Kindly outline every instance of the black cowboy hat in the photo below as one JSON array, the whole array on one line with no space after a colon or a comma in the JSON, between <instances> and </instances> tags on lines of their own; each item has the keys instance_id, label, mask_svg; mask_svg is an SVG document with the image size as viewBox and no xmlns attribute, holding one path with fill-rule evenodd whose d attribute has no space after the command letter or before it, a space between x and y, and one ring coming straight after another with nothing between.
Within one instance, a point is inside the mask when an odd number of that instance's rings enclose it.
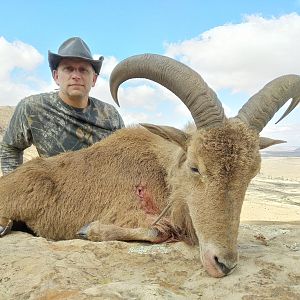
<instances>
[{"instance_id":1,"label":"black cowboy hat","mask_svg":"<svg viewBox=\"0 0 300 300\"><path fill-rule=\"evenodd\" d=\"M104 58L102 55L98 60L94 60L90 50L86 43L79 37L72 37L64 42L58 49L58 54L52 53L49 49L48 54L48 58L49 64L51 71L56 70L60 62L64 58L79 58L84 60L90 63L94 69L96 74L99 74Z\"/></svg>"}]
</instances>

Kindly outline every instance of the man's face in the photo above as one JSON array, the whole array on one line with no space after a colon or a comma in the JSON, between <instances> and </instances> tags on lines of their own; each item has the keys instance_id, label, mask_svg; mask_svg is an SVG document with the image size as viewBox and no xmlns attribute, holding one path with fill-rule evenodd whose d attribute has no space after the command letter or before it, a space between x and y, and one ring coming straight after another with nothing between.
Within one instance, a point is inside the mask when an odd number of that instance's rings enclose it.
<instances>
[{"instance_id":1,"label":"man's face","mask_svg":"<svg viewBox=\"0 0 300 300\"><path fill-rule=\"evenodd\" d=\"M78 101L82 100L87 98L92 87L94 87L97 79L97 75L94 70L91 64L81 59L66 58L62 59L57 69L53 71L53 77L56 83L60 88L60 93L62 97L66 97L71 100Z\"/></svg>"}]
</instances>

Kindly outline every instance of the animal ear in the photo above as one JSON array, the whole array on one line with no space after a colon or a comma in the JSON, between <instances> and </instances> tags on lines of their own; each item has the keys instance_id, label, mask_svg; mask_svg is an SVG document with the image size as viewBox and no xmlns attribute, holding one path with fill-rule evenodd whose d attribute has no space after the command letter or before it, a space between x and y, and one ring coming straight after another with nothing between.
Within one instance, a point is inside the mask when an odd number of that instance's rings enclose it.
<instances>
[{"instance_id":1,"label":"animal ear","mask_svg":"<svg viewBox=\"0 0 300 300\"><path fill-rule=\"evenodd\" d=\"M263 149L269 147L273 145L282 143L286 143L286 141L280 140L275 140L270 138L264 137L260 137L259 144L260 149Z\"/></svg>"},{"instance_id":2,"label":"animal ear","mask_svg":"<svg viewBox=\"0 0 300 300\"><path fill-rule=\"evenodd\" d=\"M160 126L151 124L141 123L140 125L142 126L148 130L152 133L157 135L169 141L178 145L185 151L186 151L187 147L187 140L189 139L190 135L180 130L170 126Z\"/></svg>"}]
</instances>

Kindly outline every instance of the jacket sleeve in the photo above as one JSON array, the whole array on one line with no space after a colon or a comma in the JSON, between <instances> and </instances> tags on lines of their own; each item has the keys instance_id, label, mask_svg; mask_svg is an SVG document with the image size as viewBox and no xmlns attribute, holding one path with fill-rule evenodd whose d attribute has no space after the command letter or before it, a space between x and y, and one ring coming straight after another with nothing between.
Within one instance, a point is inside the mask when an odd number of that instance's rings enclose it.
<instances>
[{"instance_id":1,"label":"jacket sleeve","mask_svg":"<svg viewBox=\"0 0 300 300\"><path fill-rule=\"evenodd\" d=\"M23 163L23 150L31 146L32 142L32 137L28 118L26 112L26 103L23 99L17 106L8 126L4 135L1 145L0 150L1 168L3 175L8 174L19 166Z\"/></svg>"},{"instance_id":2,"label":"jacket sleeve","mask_svg":"<svg viewBox=\"0 0 300 300\"><path fill-rule=\"evenodd\" d=\"M124 121L123 120L120 114L117 112L117 115L119 120L119 124L118 129L120 129L124 127L125 127Z\"/></svg>"}]
</instances>

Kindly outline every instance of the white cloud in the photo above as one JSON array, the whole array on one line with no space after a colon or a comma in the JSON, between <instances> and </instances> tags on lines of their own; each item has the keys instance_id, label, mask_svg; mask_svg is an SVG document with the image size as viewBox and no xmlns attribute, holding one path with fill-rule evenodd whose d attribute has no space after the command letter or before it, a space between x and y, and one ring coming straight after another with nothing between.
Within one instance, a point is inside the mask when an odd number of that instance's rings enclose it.
<instances>
[{"instance_id":1,"label":"white cloud","mask_svg":"<svg viewBox=\"0 0 300 300\"><path fill-rule=\"evenodd\" d=\"M299 122L292 124L274 125L270 125L266 127L265 128L260 135L264 136L271 137L274 139L279 139L283 140L287 142L286 144L282 144L280 148L278 145L278 151L282 148L284 148L288 149L294 147L299 147L300 135L300 123ZM272 146L272 150L277 150L276 149L274 145L274 149Z\"/></svg>"},{"instance_id":2,"label":"white cloud","mask_svg":"<svg viewBox=\"0 0 300 300\"><path fill-rule=\"evenodd\" d=\"M31 88L32 84L40 86L44 84L40 80L33 78L30 74L37 66L43 62L43 56L33 47L20 41L8 42L4 37L0 37L0 92L0 105L16 105L17 101L29 94L36 92L36 89ZM13 72L16 71L21 71L22 82L19 82L18 78L12 78Z\"/></svg>"},{"instance_id":3,"label":"white cloud","mask_svg":"<svg viewBox=\"0 0 300 300\"><path fill-rule=\"evenodd\" d=\"M187 117L185 118L190 118L191 116L190 112L189 111L185 105L181 102L178 102L180 103L176 105L174 110L177 114Z\"/></svg>"},{"instance_id":4,"label":"white cloud","mask_svg":"<svg viewBox=\"0 0 300 300\"><path fill-rule=\"evenodd\" d=\"M118 63L117 59L113 56L107 56L109 57L105 57L105 59L104 59L100 73L100 77L109 78L110 75L113 69L117 64ZM93 55L93 59L97 59L96 60L102 55Z\"/></svg>"},{"instance_id":5,"label":"white cloud","mask_svg":"<svg viewBox=\"0 0 300 300\"><path fill-rule=\"evenodd\" d=\"M199 72L210 85L210 86L216 90L227 88L231 89L235 92L245 91L251 93L255 92L267 82L281 75L291 73L299 73L300 65L299 55L300 43L300 16L294 13L276 18L266 19L260 16L254 15L246 16L243 22L239 24L226 24L207 31L195 38L178 43L166 44L166 55L178 59L187 64Z\"/></svg>"},{"instance_id":6,"label":"white cloud","mask_svg":"<svg viewBox=\"0 0 300 300\"><path fill-rule=\"evenodd\" d=\"M141 123L149 123L150 119L151 119L149 115L150 114L142 113L136 113L138 114L128 112L128 111L120 109L120 112L124 121L126 125L126 126L135 125Z\"/></svg>"},{"instance_id":7,"label":"white cloud","mask_svg":"<svg viewBox=\"0 0 300 300\"><path fill-rule=\"evenodd\" d=\"M135 108L142 107L146 110L151 111L157 109L157 103L155 98L157 97L157 93L159 92L159 89L154 87L149 84L138 84L140 85L133 86L129 86L126 88L122 88L122 86L119 90L119 95L118 97L122 106Z\"/></svg>"},{"instance_id":8,"label":"white cloud","mask_svg":"<svg viewBox=\"0 0 300 300\"><path fill-rule=\"evenodd\" d=\"M1 64L0 73L0 79L2 80L8 78L11 71L16 68L20 68L28 71L32 71L39 64L43 61L42 55L33 47L20 41L16 41L9 43L4 37L0 37L0 66Z\"/></svg>"},{"instance_id":9,"label":"white cloud","mask_svg":"<svg viewBox=\"0 0 300 300\"><path fill-rule=\"evenodd\" d=\"M93 97L99 98L100 99L111 104L113 104L113 101L110 94L109 89L109 84L107 79L101 77L101 75L100 75L97 80L96 86L93 88L92 89L90 95Z\"/></svg>"}]
</instances>

